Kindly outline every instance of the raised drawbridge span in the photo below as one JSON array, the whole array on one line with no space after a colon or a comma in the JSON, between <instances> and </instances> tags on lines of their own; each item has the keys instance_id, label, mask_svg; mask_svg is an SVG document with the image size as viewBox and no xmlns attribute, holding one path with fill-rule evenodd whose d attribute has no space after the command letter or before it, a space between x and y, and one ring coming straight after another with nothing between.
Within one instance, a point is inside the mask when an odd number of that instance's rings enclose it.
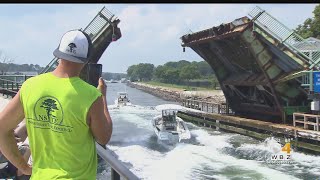
<instances>
[{"instance_id":1,"label":"raised drawbridge span","mask_svg":"<svg viewBox=\"0 0 320 180\"><path fill-rule=\"evenodd\" d=\"M285 122L286 118L294 112L306 112L310 110L310 100L308 100L309 88L310 82L305 82L307 72L317 69L320 58L320 49L312 42L304 39L266 12L257 6L249 14L250 18L246 16L236 19L234 21L190 34L182 35L182 48L189 47L210 64L215 73L226 98L233 111L238 115L253 118L266 119Z\"/></svg>"}]
</instances>

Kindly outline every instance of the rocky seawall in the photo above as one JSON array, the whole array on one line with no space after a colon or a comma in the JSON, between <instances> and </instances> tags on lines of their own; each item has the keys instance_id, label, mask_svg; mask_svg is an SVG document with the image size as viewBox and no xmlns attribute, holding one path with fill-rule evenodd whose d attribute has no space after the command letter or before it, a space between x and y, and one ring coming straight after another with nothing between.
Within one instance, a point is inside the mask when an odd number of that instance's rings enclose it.
<instances>
[{"instance_id":1,"label":"rocky seawall","mask_svg":"<svg viewBox=\"0 0 320 180\"><path fill-rule=\"evenodd\" d=\"M221 90L203 91L185 91L180 89L157 86L154 86L142 83L136 82L127 82L127 85L134 88L138 89L168 101L182 102L183 99L190 99L208 102L213 103L225 103L226 101L223 93Z\"/></svg>"}]
</instances>

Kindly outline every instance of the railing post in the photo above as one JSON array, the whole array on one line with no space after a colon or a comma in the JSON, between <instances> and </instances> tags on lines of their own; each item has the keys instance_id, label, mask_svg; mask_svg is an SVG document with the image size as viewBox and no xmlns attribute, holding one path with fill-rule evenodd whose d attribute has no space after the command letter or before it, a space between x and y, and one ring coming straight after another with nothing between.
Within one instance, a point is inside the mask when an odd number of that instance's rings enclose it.
<instances>
[{"instance_id":1,"label":"railing post","mask_svg":"<svg viewBox=\"0 0 320 180\"><path fill-rule=\"evenodd\" d=\"M313 71L311 68L311 71L309 73L309 91L313 91Z\"/></svg>"},{"instance_id":2,"label":"railing post","mask_svg":"<svg viewBox=\"0 0 320 180\"><path fill-rule=\"evenodd\" d=\"M319 131L319 116L317 116L316 119L316 130Z\"/></svg>"},{"instance_id":3,"label":"railing post","mask_svg":"<svg viewBox=\"0 0 320 180\"><path fill-rule=\"evenodd\" d=\"M293 30L290 34L289 32L289 35L283 39L281 43L285 42L286 40L290 38L290 35L291 37L294 33L294 32Z\"/></svg>"},{"instance_id":4,"label":"railing post","mask_svg":"<svg viewBox=\"0 0 320 180\"><path fill-rule=\"evenodd\" d=\"M256 16L252 18L252 21L254 21L259 17L266 11L264 10L263 10L259 12Z\"/></svg>"},{"instance_id":5,"label":"railing post","mask_svg":"<svg viewBox=\"0 0 320 180\"><path fill-rule=\"evenodd\" d=\"M306 125L307 122L307 118L305 114L304 116L304 129L307 129L307 123Z\"/></svg>"},{"instance_id":6,"label":"railing post","mask_svg":"<svg viewBox=\"0 0 320 180\"><path fill-rule=\"evenodd\" d=\"M112 167L111 170L111 180L120 180L120 176Z\"/></svg>"},{"instance_id":7,"label":"railing post","mask_svg":"<svg viewBox=\"0 0 320 180\"><path fill-rule=\"evenodd\" d=\"M226 104L226 114L229 115L229 105L227 101Z\"/></svg>"}]
</instances>

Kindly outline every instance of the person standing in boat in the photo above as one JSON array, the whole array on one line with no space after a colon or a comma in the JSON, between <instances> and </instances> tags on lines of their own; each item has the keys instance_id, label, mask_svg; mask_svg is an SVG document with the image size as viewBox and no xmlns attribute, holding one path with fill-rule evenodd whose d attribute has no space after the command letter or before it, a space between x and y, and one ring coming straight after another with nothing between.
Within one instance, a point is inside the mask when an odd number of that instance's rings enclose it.
<instances>
[{"instance_id":1,"label":"person standing in boat","mask_svg":"<svg viewBox=\"0 0 320 180\"><path fill-rule=\"evenodd\" d=\"M20 90L0 114L0 149L9 161L26 175L31 175L31 179L96 179L97 169L97 157L95 141L102 145L106 145L109 141L112 133L112 121L108 111L106 96L106 86L102 78L99 79L99 86L95 88L79 78L80 73L85 64L88 63L92 49L92 42L87 34L79 30L73 30L64 34L57 49L53 53L59 60L59 64L53 72L43 74L30 78L24 82ZM24 118L26 119L26 123L33 164L32 167L25 161L19 151L13 134L13 130Z\"/></svg>"}]
</instances>

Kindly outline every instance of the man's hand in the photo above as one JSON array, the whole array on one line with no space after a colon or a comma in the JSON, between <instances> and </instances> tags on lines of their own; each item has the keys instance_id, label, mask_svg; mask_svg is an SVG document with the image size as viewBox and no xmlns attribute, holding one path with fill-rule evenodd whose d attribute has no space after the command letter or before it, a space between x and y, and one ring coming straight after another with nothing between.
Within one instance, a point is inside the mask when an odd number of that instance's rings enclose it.
<instances>
[{"instance_id":1,"label":"man's hand","mask_svg":"<svg viewBox=\"0 0 320 180\"><path fill-rule=\"evenodd\" d=\"M106 98L106 90L107 88L105 83L103 79L100 76L99 83L97 89L102 93L102 97L99 97L91 106L88 113L90 122L88 123L90 127L92 133L96 141L101 145L106 145L109 141L111 137L112 133L112 122L108 109Z\"/></svg>"},{"instance_id":2,"label":"man's hand","mask_svg":"<svg viewBox=\"0 0 320 180\"><path fill-rule=\"evenodd\" d=\"M97 89L99 89L103 96L106 97L106 90L107 88L105 83L103 79L102 78L101 76L99 79L99 81Z\"/></svg>"}]
</instances>

